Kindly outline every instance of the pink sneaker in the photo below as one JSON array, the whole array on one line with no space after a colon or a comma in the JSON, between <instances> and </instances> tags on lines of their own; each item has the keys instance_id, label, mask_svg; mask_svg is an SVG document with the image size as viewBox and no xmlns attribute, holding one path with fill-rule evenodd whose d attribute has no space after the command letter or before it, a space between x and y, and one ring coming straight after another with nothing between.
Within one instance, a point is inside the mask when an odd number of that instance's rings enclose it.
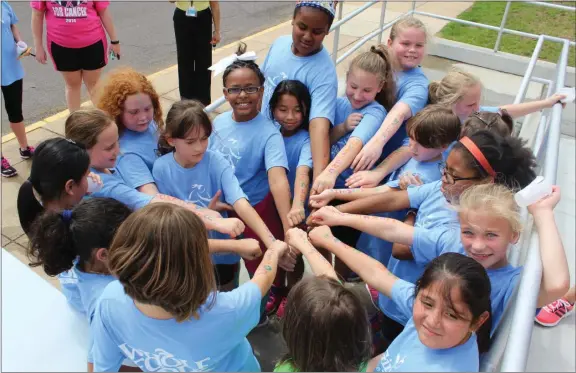
<instances>
[{"instance_id":1,"label":"pink sneaker","mask_svg":"<svg viewBox=\"0 0 576 373\"><path fill-rule=\"evenodd\" d=\"M285 312L286 303L287 301L287 297L282 297L280 303L276 312L276 315L279 319L282 318Z\"/></svg>"},{"instance_id":2,"label":"pink sneaker","mask_svg":"<svg viewBox=\"0 0 576 373\"><path fill-rule=\"evenodd\" d=\"M281 296L277 295L277 294L274 290L270 290L269 297L267 303L266 302L265 312L267 315L271 315L275 313L281 301Z\"/></svg>"},{"instance_id":3,"label":"pink sneaker","mask_svg":"<svg viewBox=\"0 0 576 373\"><path fill-rule=\"evenodd\" d=\"M561 298L543 307L535 318L535 321L541 325L546 326L554 326L558 324L564 317L571 313L574 309L574 305L569 303L566 299Z\"/></svg>"}]
</instances>

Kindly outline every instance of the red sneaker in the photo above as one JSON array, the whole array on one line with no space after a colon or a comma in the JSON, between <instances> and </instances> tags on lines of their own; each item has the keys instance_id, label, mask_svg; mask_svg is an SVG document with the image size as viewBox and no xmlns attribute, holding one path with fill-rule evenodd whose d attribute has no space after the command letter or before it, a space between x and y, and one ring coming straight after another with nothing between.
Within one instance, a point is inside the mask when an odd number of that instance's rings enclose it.
<instances>
[{"instance_id":1,"label":"red sneaker","mask_svg":"<svg viewBox=\"0 0 576 373\"><path fill-rule=\"evenodd\" d=\"M282 299L281 300L282 297L276 293L278 292L273 289L271 289L268 300L266 304L265 311L265 313L269 316L275 313Z\"/></svg>"},{"instance_id":2,"label":"red sneaker","mask_svg":"<svg viewBox=\"0 0 576 373\"><path fill-rule=\"evenodd\" d=\"M546 326L554 326L558 324L561 320L569 314L574 311L574 305L569 303L566 299L561 298L543 307L535 318L535 321L541 325Z\"/></svg>"}]
</instances>

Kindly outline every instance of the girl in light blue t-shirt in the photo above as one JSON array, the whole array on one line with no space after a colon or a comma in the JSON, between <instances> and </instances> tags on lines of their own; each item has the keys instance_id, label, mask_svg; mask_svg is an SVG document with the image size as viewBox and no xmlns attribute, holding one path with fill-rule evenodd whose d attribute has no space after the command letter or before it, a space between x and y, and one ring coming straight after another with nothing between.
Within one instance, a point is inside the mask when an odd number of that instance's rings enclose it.
<instances>
[{"instance_id":1,"label":"girl in light blue t-shirt","mask_svg":"<svg viewBox=\"0 0 576 373\"><path fill-rule=\"evenodd\" d=\"M479 355L488 350L490 344L491 308L490 300L491 284L485 269L476 261L458 253L448 253L440 256L431 262L415 285L398 278L387 270L381 263L335 239L328 227L322 226L313 230L310 234L310 238L315 246L330 250L368 283L395 303L403 316L406 326L402 332L391 344L386 352L372 359L367 371L479 371Z\"/></svg>"},{"instance_id":2,"label":"girl in light blue t-shirt","mask_svg":"<svg viewBox=\"0 0 576 373\"><path fill-rule=\"evenodd\" d=\"M29 251L33 266L42 266L46 274L50 276L58 276L62 291L70 305L85 316L91 324L98 298L106 286L114 280L107 268L107 252L117 229L132 212L129 208L116 200L108 198L91 198L81 202L71 210L65 210L60 213L51 211L47 211L36 220L29 235L30 242ZM90 345L88 356L89 372L93 363Z\"/></svg>"}]
</instances>

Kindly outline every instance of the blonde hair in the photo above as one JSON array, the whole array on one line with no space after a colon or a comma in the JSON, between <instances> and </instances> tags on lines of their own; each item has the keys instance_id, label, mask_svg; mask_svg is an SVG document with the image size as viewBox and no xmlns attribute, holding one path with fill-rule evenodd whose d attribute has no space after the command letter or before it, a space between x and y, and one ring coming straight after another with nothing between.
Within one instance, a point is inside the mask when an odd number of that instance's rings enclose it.
<instances>
[{"instance_id":1,"label":"blonde hair","mask_svg":"<svg viewBox=\"0 0 576 373\"><path fill-rule=\"evenodd\" d=\"M108 263L110 273L119 279L127 295L135 301L160 307L171 314L179 322L195 317L199 318L199 308L208 302L208 308L215 304L216 282L208 247L207 232L200 219L192 212L182 207L164 203L153 203L130 215L119 228L110 247Z\"/></svg>"},{"instance_id":2,"label":"blonde hair","mask_svg":"<svg viewBox=\"0 0 576 373\"><path fill-rule=\"evenodd\" d=\"M464 212L483 212L495 218L502 218L508 221L513 232L518 233L522 231L522 224L520 218L520 213L519 208L514 199L514 192L503 185L495 184L485 184L475 185L467 189L461 194L456 210L461 214Z\"/></svg>"},{"instance_id":3,"label":"blonde hair","mask_svg":"<svg viewBox=\"0 0 576 373\"><path fill-rule=\"evenodd\" d=\"M451 106L459 100L469 88L482 83L480 81L476 76L464 71L454 69L449 72L446 75L441 81L434 81L429 84L429 104L439 104L447 106Z\"/></svg>"},{"instance_id":4,"label":"blonde hair","mask_svg":"<svg viewBox=\"0 0 576 373\"><path fill-rule=\"evenodd\" d=\"M394 41L402 31L411 28L415 28L421 31L425 34L426 42L428 42L429 34L426 27L422 21L412 16L407 16L402 18L395 23L394 24L391 29L389 38Z\"/></svg>"},{"instance_id":5,"label":"blonde hair","mask_svg":"<svg viewBox=\"0 0 576 373\"><path fill-rule=\"evenodd\" d=\"M69 115L65 123L65 137L77 143L81 144L88 150L92 148L97 144L98 136L109 126L115 122L113 120L108 114L101 110L97 109L84 109L82 110L78 110Z\"/></svg>"},{"instance_id":6,"label":"blonde hair","mask_svg":"<svg viewBox=\"0 0 576 373\"><path fill-rule=\"evenodd\" d=\"M365 71L365 72L377 75L380 79L380 83L384 83L381 90L376 96L376 101L386 108L386 110L390 111L394 105L396 100L396 87L393 72L393 65L391 57L387 47L383 45L379 45L377 46L372 46L369 51L362 53L354 58L350 64L348 73L355 68Z\"/></svg>"}]
</instances>

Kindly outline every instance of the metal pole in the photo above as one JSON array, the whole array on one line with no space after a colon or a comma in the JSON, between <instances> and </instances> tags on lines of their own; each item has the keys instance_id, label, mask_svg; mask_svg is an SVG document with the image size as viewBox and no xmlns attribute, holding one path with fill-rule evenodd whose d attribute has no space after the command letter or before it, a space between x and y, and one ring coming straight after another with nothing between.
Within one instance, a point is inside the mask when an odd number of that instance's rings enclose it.
<instances>
[{"instance_id":1,"label":"metal pole","mask_svg":"<svg viewBox=\"0 0 576 373\"><path fill-rule=\"evenodd\" d=\"M500 45L503 32L507 19L510 7L511 7L511 1L508 1L506 5L503 17L501 23L496 42L494 48L494 52L498 52Z\"/></svg>"},{"instance_id":2,"label":"metal pole","mask_svg":"<svg viewBox=\"0 0 576 373\"><path fill-rule=\"evenodd\" d=\"M414 0L412 2L412 12L414 12L416 8L416 1Z\"/></svg>"},{"instance_id":3,"label":"metal pole","mask_svg":"<svg viewBox=\"0 0 576 373\"><path fill-rule=\"evenodd\" d=\"M542 271L542 265L539 250L539 244L537 232L533 231L531 238L531 243L528 254L518 292L517 301L514 305L514 321L509 334L509 339L503 359L501 372L520 372L525 370L534 322L534 311L537 305L538 291L540 287ZM560 103L553 105L546 147L546 158L544 164L543 173L546 181L552 184L556 183L561 128L562 106ZM557 67L556 90L564 86L570 43L565 39Z\"/></svg>"},{"instance_id":4,"label":"metal pole","mask_svg":"<svg viewBox=\"0 0 576 373\"><path fill-rule=\"evenodd\" d=\"M207 113L209 113L213 111L220 106L226 102L226 100L224 96L222 96L217 99L217 100L213 102L204 109Z\"/></svg>"},{"instance_id":5,"label":"metal pole","mask_svg":"<svg viewBox=\"0 0 576 373\"><path fill-rule=\"evenodd\" d=\"M522 80L520 88L514 101L514 104L518 104L522 102L524 98L534 70L536 64L544 41L544 35L540 35L536 45L524 76Z\"/></svg>"},{"instance_id":6,"label":"metal pole","mask_svg":"<svg viewBox=\"0 0 576 373\"><path fill-rule=\"evenodd\" d=\"M340 29L339 25L337 26L336 27L336 31L334 35L333 46L332 59L335 64L336 61L339 47L339 43ZM345 1L341 1L339 2L338 11L338 20L342 19L343 6L343 2Z\"/></svg>"},{"instance_id":7,"label":"metal pole","mask_svg":"<svg viewBox=\"0 0 576 373\"><path fill-rule=\"evenodd\" d=\"M382 29L385 21L385 17L387 4L387 1L386 0L382 2L381 9L381 14L379 26L379 29ZM383 32L379 34L378 39L378 44L382 44L382 40Z\"/></svg>"}]
</instances>

